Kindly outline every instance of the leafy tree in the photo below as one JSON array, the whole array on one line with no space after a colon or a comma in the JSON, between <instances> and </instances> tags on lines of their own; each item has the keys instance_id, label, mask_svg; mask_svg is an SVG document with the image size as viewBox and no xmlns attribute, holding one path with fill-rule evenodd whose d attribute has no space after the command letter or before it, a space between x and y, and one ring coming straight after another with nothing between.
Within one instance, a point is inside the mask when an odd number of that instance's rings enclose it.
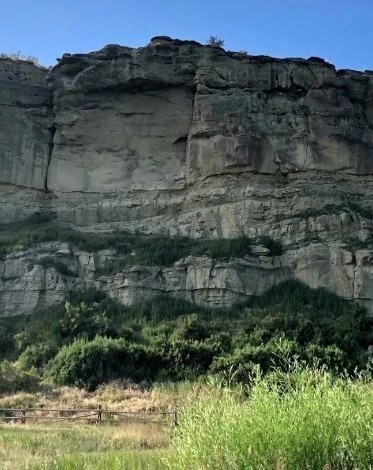
<instances>
[{"instance_id":1,"label":"leafy tree","mask_svg":"<svg viewBox=\"0 0 373 470\"><path fill-rule=\"evenodd\" d=\"M0 362L0 393L14 393L20 391L32 391L38 388L39 382L39 378L37 374L33 370L27 371L21 369L17 365L6 360Z\"/></svg>"},{"instance_id":2,"label":"leafy tree","mask_svg":"<svg viewBox=\"0 0 373 470\"><path fill-rule=\"evenodd\" d=\"M211 35L208 40L207 43L207 44L211 46L220 47L222 48L224 45L225 41L217 36Z\"/></svg>"},{"instance_id":3,"label":"leafy tree","mask_svg":"<svg viewBox=\"0 0 373 470\"><path fill-rule=\"evenodd\" d=\"M57 345L48 343L42 343L38 344L29 345L22 353L18 359L18 363L23 370L28 370L34 368L39 369L43 369L47 364L49 360L53 358L56 354L58 349Z\"/></svg>"},{"instance_id":4,"label":"leafy tree","mask_svg":"<svg viewBox=\"0 0 373 470\"><path fill-rule=\"evenodd\" d=\"M65 302L65 312L63 317L60 321L61 332L63 336L70 338L75 338L81 336L87 336L88 338L92 338L97 335L105 335L109 333L109 321L105 312L106 311L96 311L93 307L89 306L86 302L82 302L78 305L74 305L69 302Z\"/></svg>"},{"instance_id":5,"label":"leafy tree","mask_svg":"<svg viewBox=\"0 0 373 470\"><path fill-rule=\"evenodd\" d=\"M288 281L245 303L225 310L203 308L191 303L164 296L131 306L125 306L96 291L77 292L71 295L67 303L32 315L12 317L11 322L3 318L0 323L0 350L3 359L18 360L6 369L10 375L19 374L32 369L38 372L40 378L47 372L56 384L68 384L91 388L107 380L126 378L134 380L192 380L207 373L227 374L233 369L236 380L246 381L250 373L259 367L267 374L275 366L283 366L285 357L295 357L310 364L315 361L331 370L344 369L353 374L356 367L360 372L367 367L367 348L373 341L373 320L362 306L347 301L323 289L311 289L300 282ZM232 251L246 249L246 241L235 239Z\"/></svg>"}]
</instances>

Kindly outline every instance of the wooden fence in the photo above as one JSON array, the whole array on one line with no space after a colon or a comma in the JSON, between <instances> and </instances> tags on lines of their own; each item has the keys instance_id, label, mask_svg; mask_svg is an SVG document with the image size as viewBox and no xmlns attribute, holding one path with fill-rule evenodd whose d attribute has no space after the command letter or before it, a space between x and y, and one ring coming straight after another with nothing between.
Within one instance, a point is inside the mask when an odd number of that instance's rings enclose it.
<instances>
[{"instance_id":1,"label":"wooden fence","mask_svg":"<svg viewBox=\"0 0 373 470\"><path fill-rule=\"evenodd\" d=\"M99 424L103 422L117 424L133 422L152 423L157 423L172 424L177 426L178 422L178 413L176 409L170 412L141 412L119 411L108 410L99 405L96 409L89 408L75 409L60 409L38 408L6 408L0 409L0 421L11 422L18 422L22 424L27 422L44 421L50 422L59 421L74 421L81 420L86 422Z\"/></svg>"}]
</instances>

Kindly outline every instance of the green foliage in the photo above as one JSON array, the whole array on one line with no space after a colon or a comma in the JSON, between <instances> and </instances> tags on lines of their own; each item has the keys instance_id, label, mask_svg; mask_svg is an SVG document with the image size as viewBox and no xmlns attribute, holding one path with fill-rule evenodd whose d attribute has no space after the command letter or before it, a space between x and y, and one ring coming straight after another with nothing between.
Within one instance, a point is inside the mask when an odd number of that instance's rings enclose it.
<instances>
[{"instance_id":1,"label":"green foliage","mask_svg":"<svg viewBox=\"0 0 373 470\"><path fill-rule=\"evenodd\" d=\"M20 355L17 362L21 369L25 371L32 369L37 369L41 370L45 367L49 360L53 358L57 354L58 350L57 345L48 343L43 343L39 344L34 344L27 346L24 350Z\"/></svg>"},{"instance_id":2,"label":"green foliage","mask_svg":"<svg viewBox=\"0 0 373 470\"><path fill-rule=\"evenodd\" d=\"M243 236L233 239L205 240L197 240L184 237L148 236L127 236L129 250L126 255L121 257L103 272L108 273L122 269L126 266L133 264L148 265L171 265L178 260L190 256L208 256L213 259L219 259L245 256L251 254L251 246L253 242L250 238Z\"/></svg>"},{"instance_id":3,"label":"green foliage","mask_svg":"<svg viewBox=\"0 0 373 470\"><path fill-rule=\"evenodd\" d=\"M0 360L5 357L7 357L11 353L15 346L12 336L12 328L7 318L0 318Z\"/></svg>"},{"instance_id":4,"label":"green foliage","mask_svg":"<svg viewBox=\"0 0 373 470\"><path fill-rule=\"evenodd\" d=\"M162 362L163 367L161 371L156 371L160 374L158 378L170 380L194 380L208 371L214 356L219 353L215 345L206 342L194 341L185 341L178 339L173 339L160 345L157 351L159 358Z\"/></svg>"},{"instance_id":5,"label":"green foliage","mask_svg":"<svg viewBox=\"0 0 373 470\"><path fill-rule=\"evenodd\" d=\"M228 371L234 371L234 383L247 383L259 365L261 371L267 373L274 369L281 370L287 370L289 361L293 358L318 367L325 366L331 370L337 370L341 372L347 369L350 365L346 353L334 345L326 347L310 343L305 348L295 341L279 338L271 338L268 342L257 345L249 344L242 348L234 350L234 354L215 357L210 369L212 372L224 377Z\"/></svg>"},{"instance_id":6,"label":"green foliage","mask_svg":"<svg viewBox=\"0 0 373 470\"><path fill-rule=\"evenodd\" d=\"M65 264L59 260L54 257L48 256L42 258L36 262L34 263L45 267L54 268L56 271L65 276L76 277L77 275Z\"/></svg>"},{"instance_id":7,"label":"green foliage","mask_svg":"<svg viewBox=\"0 0 373 470\"><path fill-rule=\"evenodd\" d=\"M209 333L204 323L200 321L197 314L194 314L181 317L176 328L175 334L183 340L202 341L209 337Z\"/></svg>"},{"instance_id":8,"label":"green foliage","mask_svg":"<svg viewBox=\"0 0 373 470\"><path fill-rule=\"evenodd\" d=\"M0 227L0 255L29 248L39 243L55 241L66 242L79 249L90 251L97 251L107 249L112 249L118 251L118 258L106 267L103 273L109 273L129 265L137 264L148 265L171 265L178 260L190 256L208 256L214 259L241 257L251 254L252 240L245 235L234 239L202 240L193 239L186 237L154 236L117 232L109 234L97 234L77 232L69 229L55 226L47 217L40 216L23 223ZM74 274L67 266L57 259L49 257L45 257L37 262L44 266L52 266L58 271L65 275L73 276ZM272 243L268 237L266 243ZM271 241L275 245L279 242Z\"/></svg>"},{"instance_id":9,"label":"green foliage","mask_svg":"<svg viewBox=\"0 0 373 470\"><path fill-rule=\"evenodd\" d=\"M293 217L302 218L304 219L312 217L318 217L324 215L336 214L343 212L350 211L370 220L373 220L373 210L364 206L364 202L357 202L349 200L345 200L347 201L337 204L326 204L318 208L310 208L300 212L296 213Z\"/></svg>"},{"instance_id":10,"label":"green foliage","mask_svg":"<svg viewBox=\"0 0 373 470\"><path fill-rule=\"evenodd\" d=\"M72 339L84 336L88 338L92 338L97 335L107 335L110 331L110 325L105 311L95 311L93 307L89 306L86 302L80 302L79 305L74 306L69 302L65 302L65 311L63 316L60 321L61 335L67 338Z\"/></svg>"},{"instance_id":11,"label":"green foliage","mask_svg":"<svg viewBox=\"0 0 373 470\"><path fill-rule=\"evenodd\" d=\"M348 204L350 210L359 214L363 217L370 220L373 220L373 209L366 207L363 201L363 204L357 202L351 201L349 201Z\"/></svg>"},{"instance_id":12,"label":"green foliage","mask_svg":"<svg viewBox=\"0 0 373 470\"><path fill-rule=\"evenodd\" d=\"M14 393L20 391L35 391L38 387L40 378L33 370L27 371L21 369L17 365L6 360L0 362L0 393Z\"/></svg>"},{"instance_id":13,"label":"green foliage","mask_svg":"<svg viewBox=\"0 0 373 470\"><path fill-rule=\"evenodd\" d=\"M223 47L225 41L221 39L217 36L215 36L211 35L208 40L207 43L207 45L218 47Z\"/></svg>"},{"instance_id":14,"label":"green foliage","mask_svg":"<svg viewBox=\"0 0 373 470\"><path fill-rule=\"evenodd\" d=\"M271 237L267 236L263 236L258 239L258 243L269 249L270 255L273 256L278 256L283 254L283 247L281 241L272 239Z\"/></svg>"},{"instance_id":15,"label":"green foliage","mask_svg":"<svg viewBox=\"0 0 373 470\"><path fill-rule=\"evenodd\" d=\"M110 378L123 378L155 380L193 380L202 375L212 373L224 376L233 370L236 382L246 382L250 373L259 365L266 374L275 367L283 368L284 358L297 357L306 363L324 365L331 370L353 374L355 369L362 370L367 366L367 348L373 341L373 321L364 308L340 298L323 289L311 289L300 282L288 281L274 288L262 296L251 300L245 304L222 310L202 308L188 302L163 296L132 306L123 306L95 290L73 293L64 305L29 316L14 317L8 322L3 320L5 331L3 341L9 345L2 358L14 360L24 369L35 367L42 373L52 370L50 376L59 383L93 387ZM103 370L94 366L94 362L100 354L104 360ZM59 365L67 363L60 371L56 365L57 356ZM135 363L132 355L136 353L140 359ZM114 362L110 363L111 354Z\"/></svg>"},{"instance_id":16,"label":"green foliage","mask_svg":"<svg viewBox=\"0 0 373 470\"><path fill-rule=\"evenodd\" d=\"M136 380L140 381L147 377L151 377L153 368L155 363L155 359L151 351L144 346L126 343L123 339L115 339L98 336L91 341L84 339L75 340L72 344L62 347L54 359L50 362L49 374L55 383L63 385L74 385L92 390L97 387L100 383L122 377L130 377Z\"/></svg>"},{"instance_id":17,"label":"green foliage","mask_svg":"<svg viewBox=\"0 0 373 470\"><path fill-rule=\"evenodd\" d=\"M373 418L373 384L360 379L354 382L344 379L335 380L333 376L324 370L302 368L298 366L287 372L277 370L263 378L260 374L252 377L251 387L247 391L250 399L245 399L230 389L211 389L184 409L172 441L172 451L167 463L172 469L197 468L213 468L217 470L230 468L249 469L334 469L371 468L373 464L373 437L371 425Z\"/></svg>"}]
</instances>

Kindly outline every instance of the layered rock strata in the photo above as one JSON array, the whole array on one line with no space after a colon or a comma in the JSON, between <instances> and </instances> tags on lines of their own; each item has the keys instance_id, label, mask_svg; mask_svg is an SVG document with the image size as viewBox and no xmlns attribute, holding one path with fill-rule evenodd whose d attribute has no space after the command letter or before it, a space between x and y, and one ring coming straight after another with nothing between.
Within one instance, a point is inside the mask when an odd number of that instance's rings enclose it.
<instances>
[{"instance_id":1,"label":"layered rock strata","mask_svg":"<svg viewBox=\"0 0 373 470\"><path fill-rule=\"evenodd\" d=\"M254 247L253 255L238 259L213 260L206 257L189 257L179 260L171 267L153 266L130 266L118 272L107 275L100 274L117 256L113 250L90 253L74 249L65 243L54 242L41 244L36 248L7 255L0 263L0 314L11 315L29 313L47 308L62 301L73 291L95 288L106 293L114 299L129 305L165 294L211 308L225 308L263 293L275 285L290 279L297 279L313 287L324 287L351 301L355 300L367 306L372 312L373 272L373 250L358 250L354 253L336 244L312 243L300 249L287 251L281 256L269 256L265 247ZM61 265L65 267L62 272Z\"/></svg>"},{"instance_id":2,"label":"layered rock strata","mask_svg":"<svg viewBox=\"0 0 373 470\"><path fill-rule=\"evenodd\" d=\"M192 42L156 36L147 47L135 49L113 45L89 54L65 54L53 70L44 71L29 63L0 58L0 224L22 220L37 212L55 214L56 223L87 231L125 230L212 239L245 234L254 238L265 235L282 241L286 251L281 258L262 257L213 263L207 259L181 261L173 268L131 267L104 282L96 273L91 280L124 302L133 302L147 292L167 292L199 303L224 306L262 292L273 284L294 276L314 287L327 287L346 298L363 300L373 310L372 262L373 198L373 73L336 69L321 59L278 59L230 52ZM56 295L91 281L86 275L67 281L66 287L53 286L53 282L43 277L50 268L26 270L27 263L20 262L22 270L10 280L2 275L0 301L4 314L31 310L52 302L46 300L49 291ZM36 292L34 301L13 301L12 284L22 283L19 292ZM25 253L17 253L2 261L4 265L24 259ZM217 285L206 274L208 268L212 273ZM25 275L32 284L22 284Z\"/></svg>"}]
</instances>

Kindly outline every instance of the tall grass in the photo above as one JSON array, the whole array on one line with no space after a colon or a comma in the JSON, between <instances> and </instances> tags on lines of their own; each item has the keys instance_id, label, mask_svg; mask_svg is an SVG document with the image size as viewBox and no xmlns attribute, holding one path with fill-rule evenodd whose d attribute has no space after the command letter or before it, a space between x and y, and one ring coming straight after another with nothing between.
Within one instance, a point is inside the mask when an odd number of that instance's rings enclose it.
<instances>
[{"instance_id":1,"label":"tall grass","mask_svg":"<svg viewBox=\"0 0 373 470\"><path fill-rule=\"evenodd\" d=\"M31 465L27 470L94 470L165 470L165 466L162 462L162 458L165 454L165 451L152 450L131 451L122 452L114 451L100 453L82 453L65 456L61 456L44 462L40 464Z\"/></svg>"},{"instance_id":2,"label":"tall grass","mask_svg":"<svg viewBox=\"0 0 373 470\"><path fill-rule=\"evenodd\" d=\"M55 469L53 470L82 469L150 469L165 468L161 461L161 456L165 455L169 440L167 430L156 424L149 424L127 423L119 426L109 425L95 426L79 423L47 423L35 425L0 425L0 468L5 470Z\"/></svg>"},{"instance_id":3,"label":"tall grass","mask_svg":"<svg viewBox=\"0 0 373 470\"><path fill-rule=\"evenodd\" d=\"M180 425L175 433L172 444L172 452L167 462L172 469L254 469L281 469L285 470L314 469L371 469L373 465L373 385L360 379L354 382L344 379L336 379L324 370L298 369L289 373L274 372L268 376L255 378L248 399L228 389L212 389L185 409L181 416Z\"/></svg>"}]
</instances>

